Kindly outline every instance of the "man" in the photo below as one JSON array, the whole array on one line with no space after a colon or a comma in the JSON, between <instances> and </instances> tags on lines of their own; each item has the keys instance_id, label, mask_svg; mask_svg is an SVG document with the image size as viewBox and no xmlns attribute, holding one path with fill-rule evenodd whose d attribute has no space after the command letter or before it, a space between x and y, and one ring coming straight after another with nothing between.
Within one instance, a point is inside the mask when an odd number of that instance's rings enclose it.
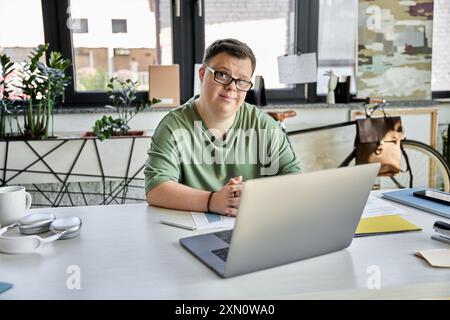
<instances>
[{"instance_id":1,"label":"man","mask_svg":"<svg viewBox=\"0 0 450 320\"><path fill-rule=\"evenodd\" d=\"M256 60L252 51L246 44L234 39L216 40L206 49L199 75L202 85L199 97L194 97L178 108L169 112L161 121L153 136L145 168L145 188L148 204L157 206L181 210L211 212L232 216L236 215L245 180L266 176L301 172L298 161L289 144L285 135L275 121L264 112L244 102L246 94L252 87L251 79L255 70Z\"/></svg>"}]
</instances>

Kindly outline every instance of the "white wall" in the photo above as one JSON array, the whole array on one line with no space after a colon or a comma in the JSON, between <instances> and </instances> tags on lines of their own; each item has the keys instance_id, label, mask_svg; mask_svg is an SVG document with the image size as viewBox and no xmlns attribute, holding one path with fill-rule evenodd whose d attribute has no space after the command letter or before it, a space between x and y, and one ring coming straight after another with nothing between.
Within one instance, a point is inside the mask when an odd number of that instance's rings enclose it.
<instances>
[{"instance_id":1,"label":"white wall","mask_svg":"<svg viewBox=\"0 0 450 320\"><path fill-rule=\"evenodd\" d=\"M54 129L55 133L59 133L70 132L70 133L77 132L91 131L96 120L101 118L104 114L96 113L84 113L82 114L56 114L54 121L55 126ZM133 118L129 124L132 130L154 130L163 117L168 113L166 112L141 112ZM116 114L111 114L114 118Z\"/></svg>"}]
</instances>

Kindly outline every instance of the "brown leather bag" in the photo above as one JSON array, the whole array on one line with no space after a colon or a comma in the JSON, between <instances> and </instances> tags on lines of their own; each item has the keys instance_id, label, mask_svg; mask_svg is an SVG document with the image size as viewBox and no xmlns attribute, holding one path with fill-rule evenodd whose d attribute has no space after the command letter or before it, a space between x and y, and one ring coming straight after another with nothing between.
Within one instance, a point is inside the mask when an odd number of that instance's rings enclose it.
<instances>
[{"instance_id":1,"label":"brown leather bag","mask_svg":"<svg viewBox=\"0 0 450 320\"><path fill-rule=\"evenodd\" d=\"M400 117L396 116L390 117L386 117L359 119L356 121L357 127L357 135L355 140L356 158L356 164L361 164L377 162L381 162L381 167L379 173L380 176L393 176L401 171L400 163L402 151L401 142L404 138L403 130Z\"/></svg>"}]
</instances>

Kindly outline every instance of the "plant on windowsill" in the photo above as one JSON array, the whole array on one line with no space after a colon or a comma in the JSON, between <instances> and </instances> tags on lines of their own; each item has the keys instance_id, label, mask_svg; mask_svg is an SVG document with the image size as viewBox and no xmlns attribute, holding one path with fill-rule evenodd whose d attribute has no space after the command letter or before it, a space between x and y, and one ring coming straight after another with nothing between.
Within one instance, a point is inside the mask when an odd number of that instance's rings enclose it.
<instances>
[{"instance_id":1,"label":"plant on windowsill","mask_svg":"<svg viewBox=\"0 0 450 320\"><path fill-rule=\"evenodd\" d=\"M64 59L60 52L51 52L48 65L40 61L48 49L49 44L43 44L34 49L29 59L21 68L15 68L14 64L6 54L1 54L0 59L2 70L0 76L1 118L0 122L1 138L6 139L45 139L49 138L49 134L50 120L52 120L52 137L53 135L53 125L54 107L63 95L65 89L70 82L70 77L66 75L65 71L71 64L70 60ZM20 93L13 95L13 87L19 89ZM18 84L14 84L12 78L17 75ZM23 115L23 122L18 121L20 115ZM9 132L6 132L6 122L9 126Z\"/></svg>"},{"instance_id":2,"label":"plant on windowsill","mask_svg":"<svg viewBox=\"0 0 450 320\"><path fill-rule=\"evenodd\" d=\"M113 109L117 112L118 117L114 118L109 115L105 115L100 119L96 121L93 127L93 132L88 132L83 136L96 136L102 141L114 136L130 136L143 135L143 131L130 131L129 121L138 113L148 108L153 104L160 102L160 100L154 98L147 102L143 102L136 105L136 92L139 85L139 81L133 81L129 79L123 80L114 77L109 80L107 87L108 98L112 100L112 105L106 105L105 107Z\"/></svg>"},{"instance_id":3,"label":"plant on windowsill","mask_svg":"<svg viewBox=\"0 0 450 320\"><path fill-rule=\"evenodd\" d=\"M12 78L14 70L14 62L12 62L8 56L4 54L0 54L0 68L1 66L0 75L0 115L0 139L5 139L7 135L6 129L8 121L10 131L12 131L12 120L13 116L12 109L14 108L13 103L13 99L11 98L13 94L12 85Z\"/></svg>"}]
</instances>

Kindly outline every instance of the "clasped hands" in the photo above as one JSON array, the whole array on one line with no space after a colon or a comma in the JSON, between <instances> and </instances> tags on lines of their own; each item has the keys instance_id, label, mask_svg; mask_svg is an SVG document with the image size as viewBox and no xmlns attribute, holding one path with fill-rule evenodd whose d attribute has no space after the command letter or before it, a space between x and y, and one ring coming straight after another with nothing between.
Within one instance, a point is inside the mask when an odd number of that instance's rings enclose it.
<instances>
[{"instance_id":1,"label":"clasped hands","mask_svg":"<svg viewBox=\"0 0 450 320\"><path fill-rule=\"evenodd\" d=\"M230 178L228 182L218 191L213 194L211 198L210 207L211 211L217 213L229 216L236 216L242 190L243 190L244 185L242 176L237 176L239 177Z\"/></svg>"}]
</instances>

